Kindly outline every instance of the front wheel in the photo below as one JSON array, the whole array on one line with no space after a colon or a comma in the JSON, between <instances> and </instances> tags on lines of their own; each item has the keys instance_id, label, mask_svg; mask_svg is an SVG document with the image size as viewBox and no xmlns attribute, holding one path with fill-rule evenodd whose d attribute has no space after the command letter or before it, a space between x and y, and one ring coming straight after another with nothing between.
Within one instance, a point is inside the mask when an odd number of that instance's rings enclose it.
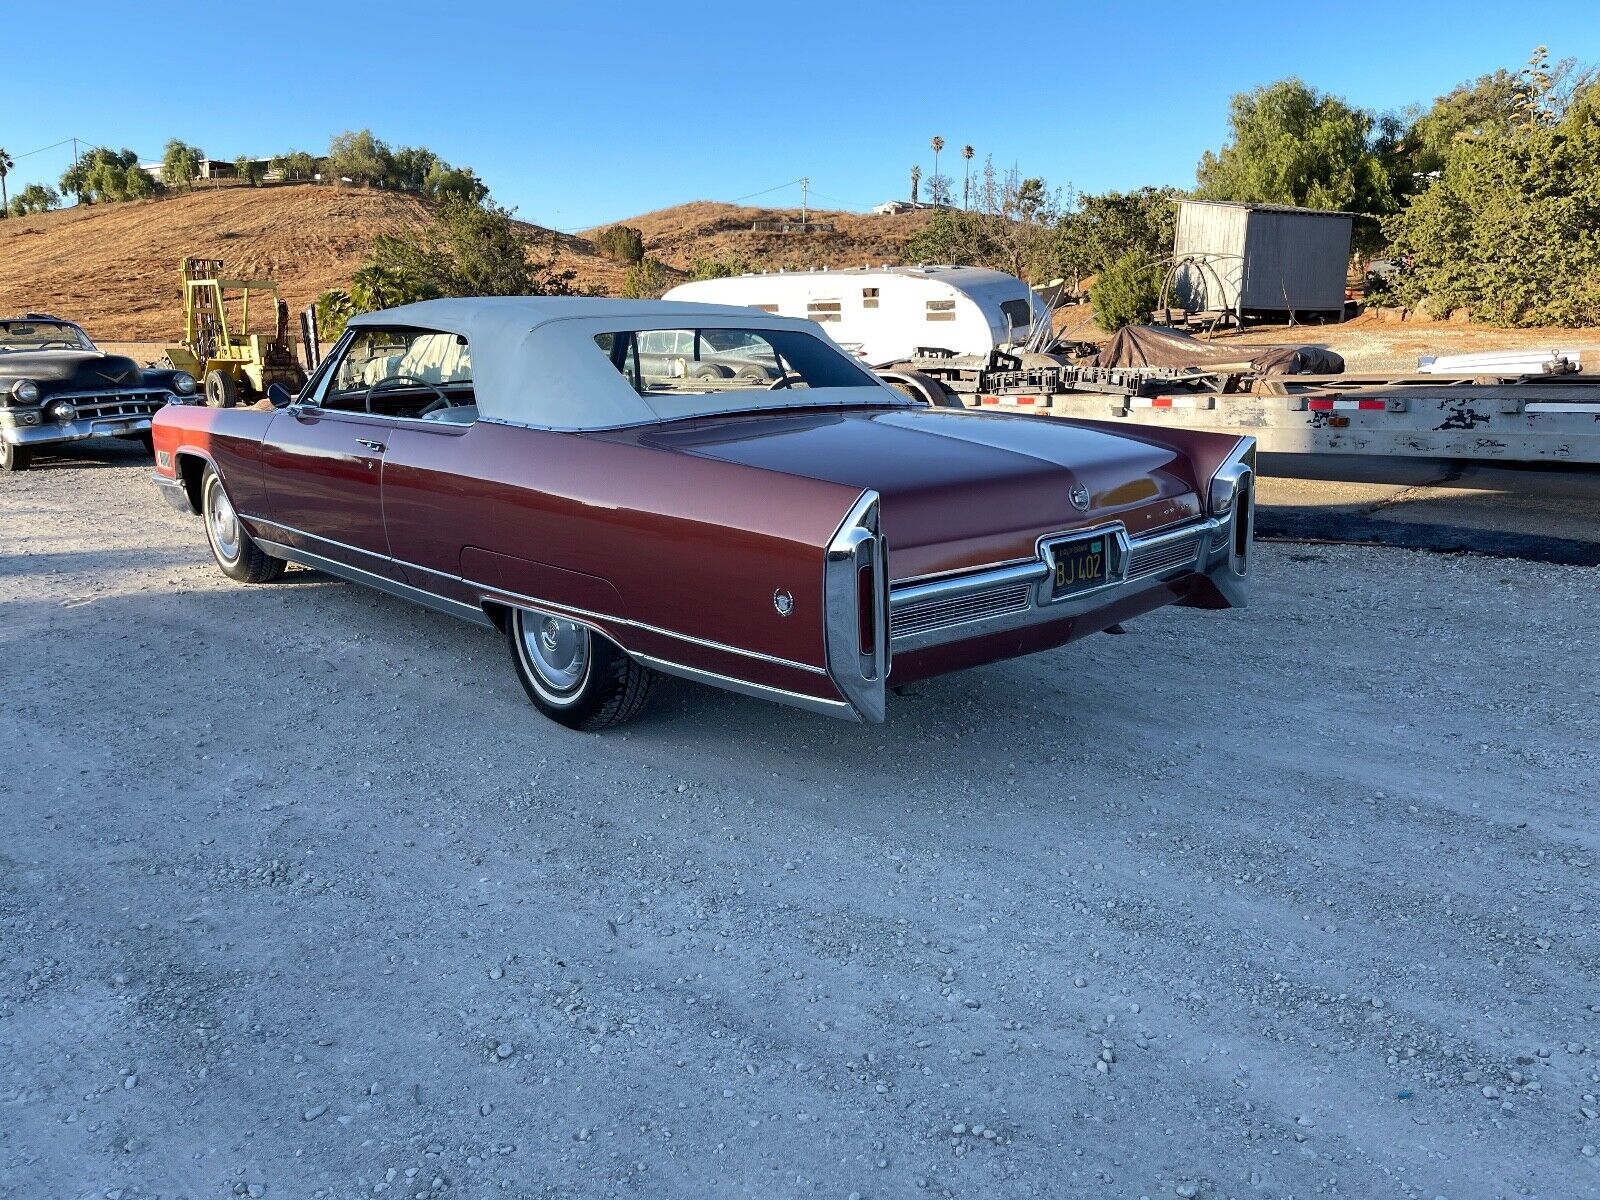
<instances>
[{"instance_id":1,"label":"front wheel","mask_svg":"<svg viewBox=\"0 0 1600 1200\"><path fill-rule=\"evenodd\" d=\"M202 512L211 549L220 569L230 578L240 582L253 583L271 582L282 576L287 563L263 551L240 522L215 469L207 465L202 480Z\"/></svg>"},{"instance_id":2,"label":"front wheel","mask_svg":"<svg viewBox=\"0 0 1600 1200\"><path fill-rule=\"evenodd\" d=\"M657 673L635 662L615 644L578 623L548 614L514 609L506 625L513 663L528 697L545 716L572 729L593 731L619 724L636 716L648 702Z\"/></svg>"},{"instance_id":3,"label":"front wheel","mask_svg":"<svg viewBox=\"0 0 1600 1200\"><path fill-rule=\"evenodd\" d=\"M32 447L11 444L0 438L0 472L9 473L24 471L32 464Z\"/></svg>"}]
</instances>

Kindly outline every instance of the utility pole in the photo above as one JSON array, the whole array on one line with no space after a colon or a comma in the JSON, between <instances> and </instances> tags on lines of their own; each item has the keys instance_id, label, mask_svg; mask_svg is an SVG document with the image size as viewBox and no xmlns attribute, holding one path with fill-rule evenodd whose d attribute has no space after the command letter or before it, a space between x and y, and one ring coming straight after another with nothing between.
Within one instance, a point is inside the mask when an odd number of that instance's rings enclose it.
<instances>
[{"instance_id":1,"label":"utility pole","mask_svg":"<svg viewBox=\"0 0 1600 1200\"><path fill-rule=\"evenodd\" d=\"M75 190L76 196L76 203L82 204L81 191L81 178L78 171L79 160L78 149L78 139L74 136L72 139L73 148L74 166L73 176L76 186Z\"/></svg>"},{"instance_id":2,"label":"utility pole","mask_svg":"<svg viewBox=\"0 0 1600 1200\"><path fill-rule=\"evenodd\" d=\"M809 177L802 177L801 181L802 193L802 228L803 232L808 222L808 201Z\"/></svg>"}]
</instances>

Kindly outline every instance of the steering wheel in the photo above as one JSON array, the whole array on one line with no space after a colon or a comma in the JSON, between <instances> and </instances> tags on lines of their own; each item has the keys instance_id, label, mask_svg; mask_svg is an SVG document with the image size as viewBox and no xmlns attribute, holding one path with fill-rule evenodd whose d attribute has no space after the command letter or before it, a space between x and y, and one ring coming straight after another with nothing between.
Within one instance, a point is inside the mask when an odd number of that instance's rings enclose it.
<instances>
[{"instance_id":1,"label":"steering wheel","mask_svg":"<svg viewBox=\"0 0 1600 1200\"><path fill-rule=\"evenodd\" d=\"M447 408L452 405L449 397L437 386L428 381L413 376L401 374L384 378L369 386L364 395L364 408L367 413L372 414L372 399L375 392L397 386L418 387L432 391L436 397L424 411L430 410L442 400Z\"/></svg>"},{"instance_id":2,"label":"steering wheel","mask_svg":"<svg viewBox=\"0 0 1600 1200\"><path fill-rule=\"evenodd\" d=\"M795 382L804 382L803 376L792 372L786 372L769 384L767 390L773 391L790 389Z\"/></svg>"},{"instance_id":3,"label":"steering wheel","mask_svg":"<svg viewBox=\"0 0 1600 1200\"><path fill-rule=\"evenodd\" d=\"M71 349L77 349L81 348L78 343L65 339L51 339L39 343L37 348L42 349L51 346L60 346Z\"/></svg>"},{"instance_id":4,"label":"steering wheel","mask_svg":"<svg viewBox=\"0 0 1600 1200\"><path fill-rule=\"evenodd\" d=\"M423 417L435 412L460 406L462 404L443 392L439 397L429 402L419 411L418 416Z\"/></svg>"}]
</instances>

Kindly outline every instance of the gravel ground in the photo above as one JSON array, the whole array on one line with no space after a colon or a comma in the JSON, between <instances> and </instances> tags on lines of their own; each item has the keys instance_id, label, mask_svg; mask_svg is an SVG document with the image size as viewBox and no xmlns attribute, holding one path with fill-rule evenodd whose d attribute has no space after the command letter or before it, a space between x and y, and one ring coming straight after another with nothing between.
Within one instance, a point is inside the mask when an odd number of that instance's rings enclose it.
<instances>
[{"instance_id":1,"label":"gravel ground","mask_svg":"<svg viewBox=\"0 0 1600 1200\"><path fill-rule=\"evenodd\" d=\"M0 717L0 1197L851 1197L1582 1197L1600 1193L1600 942L1596 930L1599 571L1386 550L1263 546L1254 608L1217 615L1170 610L1075 647L918 686L879 728L853 727L682 684L624 733L576 736L540 719L524 699L496 636L306 571L258 589L229 584L210 564L200 526L160 505L126 449L0 481L0 635L7 665Z\"/></svg>"}]
</instances>

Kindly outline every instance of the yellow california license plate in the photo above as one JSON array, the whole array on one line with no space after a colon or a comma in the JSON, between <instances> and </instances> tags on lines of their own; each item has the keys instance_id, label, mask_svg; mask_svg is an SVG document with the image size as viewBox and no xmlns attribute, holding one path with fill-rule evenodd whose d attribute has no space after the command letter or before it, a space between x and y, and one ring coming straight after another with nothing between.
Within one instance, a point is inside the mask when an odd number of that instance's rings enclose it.
<instances>
[{"instance_id":1,"label":"yellow california license plate","mask_svg":"<svg viewBox=\"0 0 1600 1200\"><path fill-rule=\"evenodd\" d=\"M1106 535L1101 534L1077 540L1057 542L1051 546L1054 568L1052 600L1098 586L1108 581L1110 540Z\"/></svg>"}]
</instances>

